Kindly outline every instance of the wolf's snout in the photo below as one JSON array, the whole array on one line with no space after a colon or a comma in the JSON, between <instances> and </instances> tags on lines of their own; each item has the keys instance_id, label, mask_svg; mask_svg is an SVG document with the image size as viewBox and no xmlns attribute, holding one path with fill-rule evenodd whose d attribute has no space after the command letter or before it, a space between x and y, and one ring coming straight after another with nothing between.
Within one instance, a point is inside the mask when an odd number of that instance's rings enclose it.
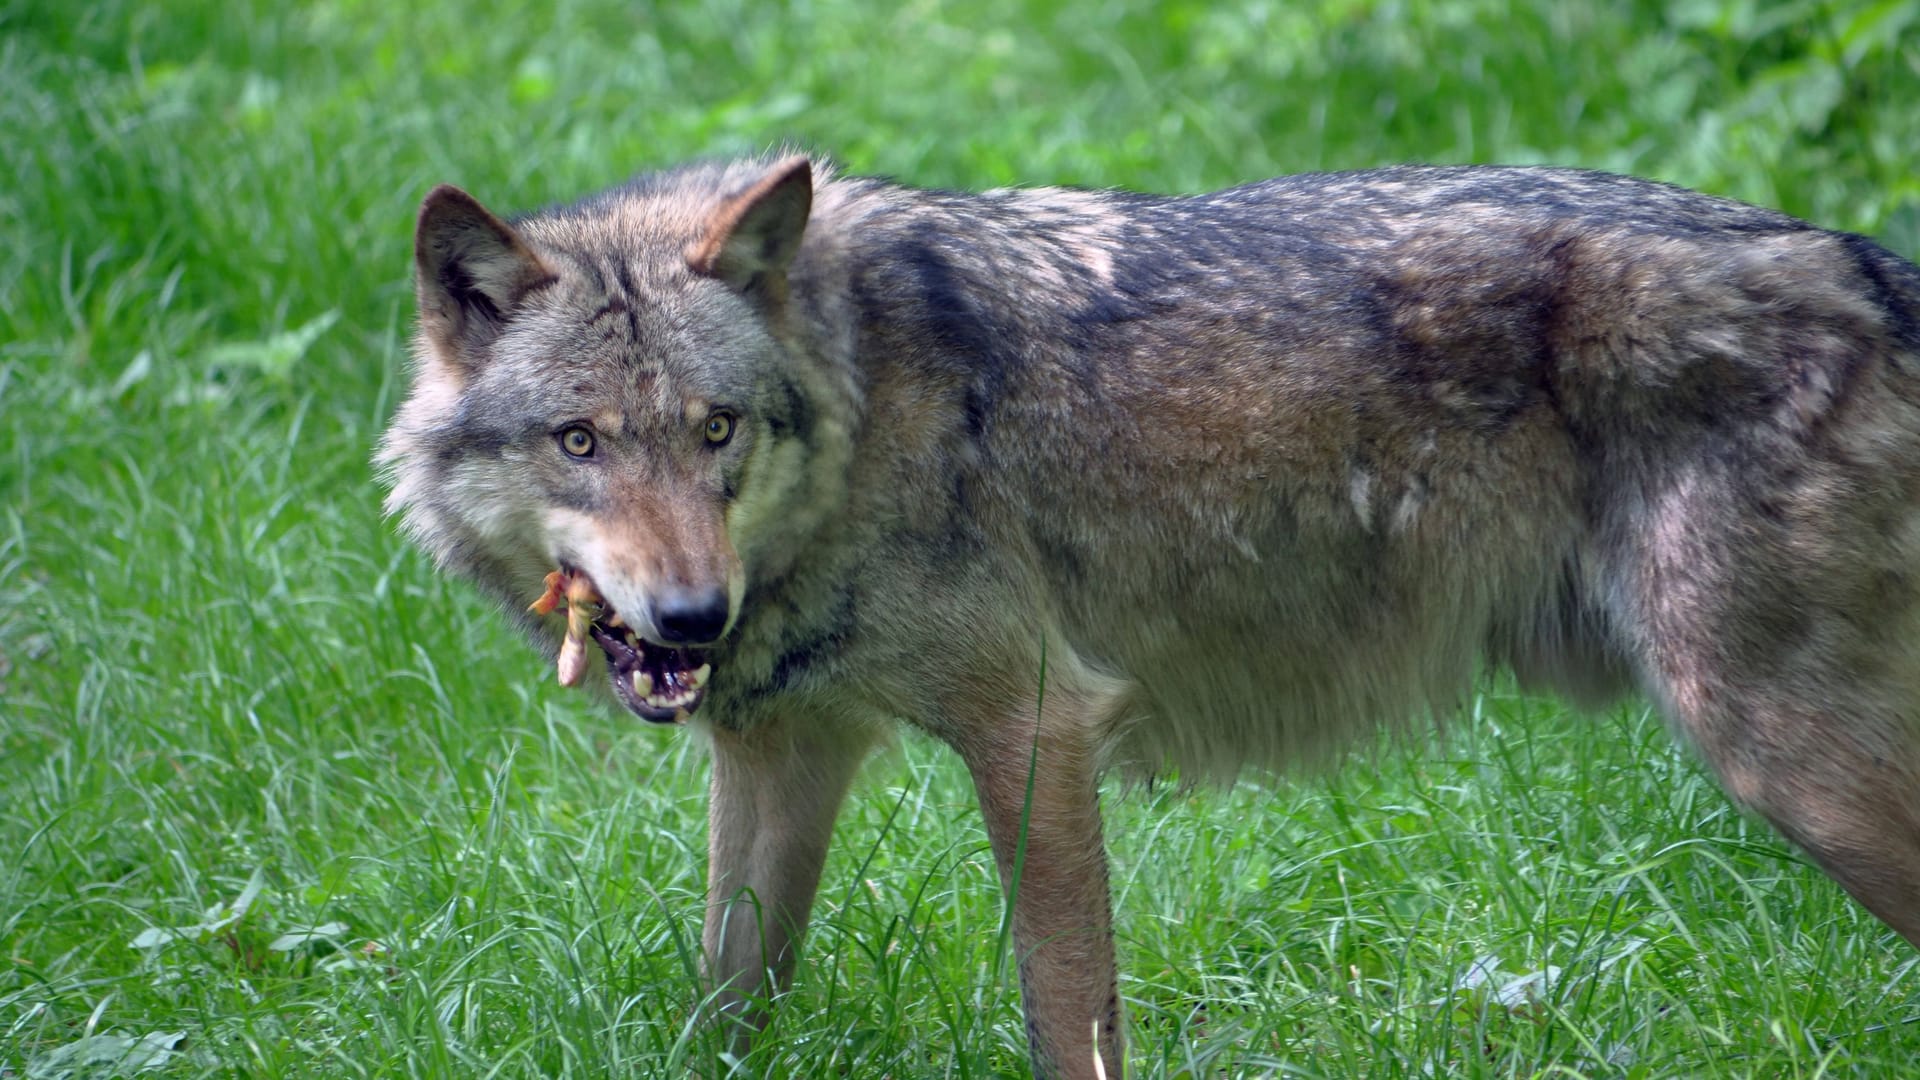
<instances>
[{"instance_id":1,"label":"wolf's snout","mask_svg":"<svg viewBox=\"0 0 1920 1080\"><path fill-rule=\"evenodd\" d=\"M658 594L653 601L654 622L665 644L694 645L710 643L718 639L726 627L729 614L729 599L725 590L716 588L704 590L677 590Z\"/></svg>"}]
</instances>

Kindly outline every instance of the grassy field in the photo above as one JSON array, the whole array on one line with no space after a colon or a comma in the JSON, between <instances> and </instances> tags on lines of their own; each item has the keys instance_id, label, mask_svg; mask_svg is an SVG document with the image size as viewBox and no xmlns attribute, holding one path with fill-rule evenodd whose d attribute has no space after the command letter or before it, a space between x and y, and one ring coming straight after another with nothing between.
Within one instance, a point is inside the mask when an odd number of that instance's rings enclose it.
<instances>
[{"instance_id":1,"label":"grassy field","mask_svg":"<svg viewBox=\"0 0 1920 1080\"><path fill-rule=\"evenodd\" d=\"M705 763L691 740L586 708L467 589L445 583L383 523L367 458L403 375L412 211L433 182L454 180L503 209L561 199L671 160L800 141L861 170L950 187L1038 181L1193 191L1283 172L1413 161L1563 162L1639 173L1766 204L1920 253L1920 2L1700 0L1581 5L1550 0L1026 3L611 4L0 2L0 1076L676 1076L717 1052L696 1014ZM1892 1076L1920 1056L1917 958L1765 828L1738 815L1641 706L1585 717L1492 686L1433 746L1364 748L1338 777L1201 792L1110 793L1107 808L1134 1072L1141 1077ZM940 747L911 736L869 768L844 817L798 986L739 1076L990 1077L1025 1074L1019 1000L997 946L1001 900L964 774Z\"/></svg>"}]
</instances>

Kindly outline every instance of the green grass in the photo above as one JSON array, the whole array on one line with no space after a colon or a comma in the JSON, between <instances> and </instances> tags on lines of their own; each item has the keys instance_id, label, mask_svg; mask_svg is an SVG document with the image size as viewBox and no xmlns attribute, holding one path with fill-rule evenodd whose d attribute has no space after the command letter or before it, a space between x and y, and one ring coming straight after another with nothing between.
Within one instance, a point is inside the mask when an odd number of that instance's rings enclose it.
<instances>
[{"instance_id":1,"label":"green grass","mask_svg":"<svg viewBox=\"0 0 1920 1080\"><path fill-rule=\"evenodd\" d=\"M592 710L565 692L467 589L444 582L382 522L367 455L398 394L410 308L408 237L417 198L447 179L504 208L566 198L654 164L793 141L835 153L851 168L937 185L1057 182L1193 191L1283 172L1407 161L1557 161L1646 174L1774 206L1920 254L1920 3L1262 3L710 4L642 10L611 2L538 5L0 3L0 939L0 1077L110 1075L79 1056L150 1036L152 1076L677 1076L716 1053L696 1014L705 763L691 741ZM1337 778L1108 798L1124 986L1138 1076L1888 1076L1920 1056L1916 956L1765 829L1738 815L1640 707L1584 718L1494 689L1432 747L1366 748ZM797 987L741 1075L1017 1077L1026 1067L1016 992L995 970L1001 900L964 774L943 750L912 737L868 769L845 814Z\"/></svg>"}]
</instances>

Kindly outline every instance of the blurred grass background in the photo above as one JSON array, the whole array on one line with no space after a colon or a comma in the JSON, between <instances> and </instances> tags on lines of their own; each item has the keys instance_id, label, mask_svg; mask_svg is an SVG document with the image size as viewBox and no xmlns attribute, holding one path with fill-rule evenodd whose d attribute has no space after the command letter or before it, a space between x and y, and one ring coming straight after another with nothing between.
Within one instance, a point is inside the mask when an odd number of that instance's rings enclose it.
<instances>
[{"instance_id":1,"label":"blurred grass background","mask_svg":"<svg viewBox=\"0 0 1920 1080\"><path fill-rule=\"evenodd\" d=\"M1766 204L1920 254L1920 2L1876 2L1096 2L698 4L58 3L0 3L0 1077L676 1075L715 1056L692 975L702 869L704 764L692 742L585 709L464 588L444 583L382 523L367 458L404 371L411 214L432 183L455 181L502 210L567 199L650 166L796 141L862 171L938 187L1051 182L1191 192L1288 172L1401 162L1551 162L1637 173ZM1333 780L1109 800L1135 1071L1144 1076L1890 1076L1920 1053L1913 954L1766 831L1738 816L1640 708L1574 719L1493 687L1428 755L1375 751ZM1000 901L963 774L940 749L912 738L870 769L844 820L795 997L738 1075L1020 1076L1026 1066L1017 998L993 955Z\"/></svg>"}]
</instances>

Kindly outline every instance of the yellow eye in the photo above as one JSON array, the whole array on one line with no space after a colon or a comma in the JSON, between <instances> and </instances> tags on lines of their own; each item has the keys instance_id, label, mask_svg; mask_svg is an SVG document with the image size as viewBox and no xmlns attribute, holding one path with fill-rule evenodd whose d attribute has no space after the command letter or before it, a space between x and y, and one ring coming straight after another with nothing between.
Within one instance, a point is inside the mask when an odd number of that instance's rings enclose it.
<instances>
[{"instance_id":1,"label":"yellow eye","mask_svg":"<svg viewBox=\"0 0 1920 1080\"><path fill-rule=\"evenodd\" d=\"M705 437L708 443L716 447L725 445L731 438L734 428L734 419L729 413L719 412L710 416L705 425Z\"/></svg>"},{"instance_id":2,"label":"yellow eye","mask_svg":"<svg viewBox=\"0 0 1920 1080\"><path fill-rule=\"evenodd\" d=\"M562 447L569 455L579 458L591 456L595 444L593 434L586 429L577 426L565 429L561 434L560 439Z\"/></svg>"}]
</instances>

